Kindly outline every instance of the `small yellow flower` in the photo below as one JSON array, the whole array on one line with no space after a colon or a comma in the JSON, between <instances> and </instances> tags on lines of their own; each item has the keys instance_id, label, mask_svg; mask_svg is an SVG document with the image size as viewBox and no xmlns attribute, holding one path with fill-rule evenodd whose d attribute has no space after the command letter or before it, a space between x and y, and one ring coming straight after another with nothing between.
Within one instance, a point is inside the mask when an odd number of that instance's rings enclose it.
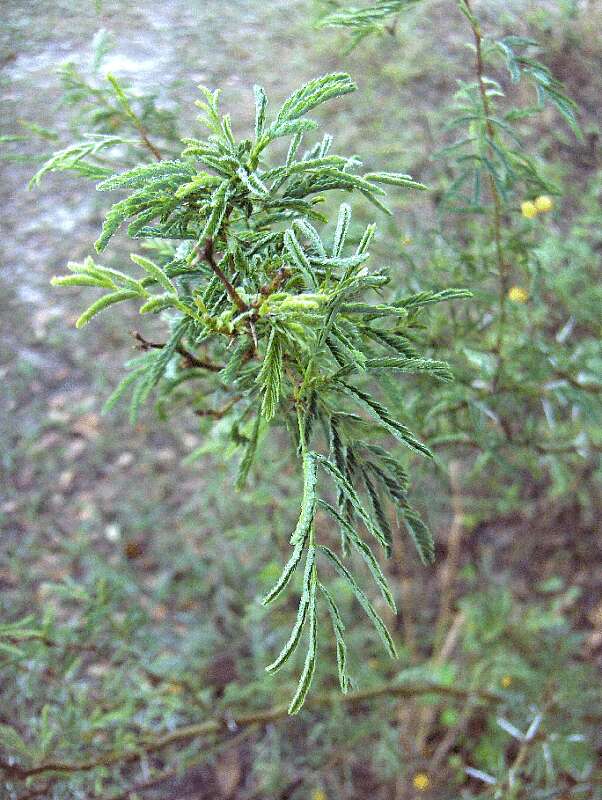
<instances>
[{"instance_id":1,"label":"small yellow flower","mask_svg":"<svg viewBox=\"0 0 602 800\"><path fill-rule=\"evenodd\" d=\"M538 212L538 209L535 203L531 201L525 201L521 203L521 212L524 217L528 219L531 219L537 216Z\"/></svg>"},{"instance_id":2,"label":"small yellow flower","mask_svg":"<svg viewBox=\"0 0 602 800\"><path fill-rule=\"evenodd\" d=\"M537 197L534 201L534 205L538 212L544 213L552 210L554 204L552 198L547 195L542 195Z\"/></svg>"},{"instance_id":3,"label":"small yellow flower","mask_svg":"<svg viewBox=\"0 0 602 800\"><path fill-rule=\"evenodd\" d=\"M513 682L513 679L511 675L504 675L501 679L500 683L503 689L504 688L505 689L510 687Z\"/></svg>"},{"instance_id":4,"label":"small yellow flower","mask_svg":"<svg viewBox=\"0 0 602 800\"><path fill-rule=\"evenodd\" d=\"M518 286L514 286L509 289L508 294L508 299L513 302L523 304L527 302L529 296L527 290L522 287Z\"/></svg>"},{"instance_id":5,"label":"small yellow flower","mask_svg":"<svg viewBox=\"0 0 602 800\"><path fill-rule=\"evenodd\" d=\"M426 791L430 786L431 782L429 776L423 772L419 772L414 775L413 780L413 787L419 791Z\"/></svg>"},{"instance_id":6,"label":"small yellow flower","mask_svg":"<svg viewBox=\"0 0 602 800\"><path fill-rule=\"evenodd\" d=\"M327 796L325 792L321 789L316 789L312 794L312 800L327 800Z\"/></svg>"}]
</instances>

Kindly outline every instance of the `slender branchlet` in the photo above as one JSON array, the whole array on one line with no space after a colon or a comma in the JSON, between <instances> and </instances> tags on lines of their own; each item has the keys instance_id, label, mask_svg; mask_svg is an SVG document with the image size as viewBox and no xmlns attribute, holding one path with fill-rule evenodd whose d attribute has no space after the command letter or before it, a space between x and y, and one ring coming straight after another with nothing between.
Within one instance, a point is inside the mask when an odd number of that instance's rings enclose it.
<instances>
[{"instance_id":1,"label":"slender branchlet","mask_svg":"<svg viewBox=\"0 0 602 800\"><path fill-rule=\"evenodd\" d=\"M289 711L296 714L305 702L317 665L318 599L322 598L330 616L337 650L341 691L349 690L342 619L334 597L319 578L319 568L328 564L349 586L392 657L397 653L392 637L373 604L328 541L316 540L316 516L322 514L341 538L343 557L353 548L364 561L386 603L395 611L395 598L371 544L391 554L392 534L385 503L391 502L425 564L434 560L434 545L428 527L408 501L406 468L377 441L389 436L417 454L431 458L430 449L378 399L380 377L416 373L440 382L452 380L447 364L407 349L406 326L415 324L425 305L471 296L465 289L449 289L383 301L382 291L391 281L387 268L370 269L369 248L376 226L353 231L351 205L341 202L331 238L319 231L328 220L321 207L325 193L361 194L379 210L386 210L384 184L415 191L426 188L406 174L383 172L363 173L358 158L333 154L329 135L301 150L302 139L318 126L307 114L319 104L355 91L349 75L337 72L311 81L294 92L270 118L265 90L255 86L255 136L238 141L233 136L229 117L219 111L219 93L202 88L201 120L209 130L208 139L185 139L182 155L102 177L98 190L127 192L108 212L95 249L101 254L121 225L127 221L129 236L146 242L146 255L130 255L141 276L99 264L91 257L68 265L70 274L52 279L55 285L97 287L103 294L79 316L78 328L118 302L137 301L142 315L160 315L169 330L164 342L154 342L135 332L142 355L128 362L128 373L105 403L107 410L130 391L130 417L135 422L143 402L155 391L163 414L187 402L203 423L229 421L233 441L242 450L237 485L242 486L271 427L284 424L291 433L291 449L299 458L303 484L300 515L290 540L292 555L263 603L270 604L279 597L298 568L302 574L299 607L290 637L267 671L278 671L294 653L304 633L308 634L305 662ZM157 156L118 82L109 78L118 100L150 152ZM284 137L291 139L285 162L274 166L267 160L271 143ZM77 151L78 170L97 177L97 151ZM73 149L54 156L37 174L73 166ZM333 485L338 501L331 505L325 480Z\"/></svg>"}]
</instances>

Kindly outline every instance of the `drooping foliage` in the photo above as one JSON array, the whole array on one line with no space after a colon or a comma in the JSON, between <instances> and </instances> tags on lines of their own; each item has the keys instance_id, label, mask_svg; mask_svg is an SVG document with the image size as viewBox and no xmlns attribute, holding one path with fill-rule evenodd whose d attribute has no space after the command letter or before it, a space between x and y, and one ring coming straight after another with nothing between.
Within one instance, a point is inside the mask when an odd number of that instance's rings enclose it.
<instances>
[{"instance_id":1,"label":"drooping foliage","mask_svg":"<svg viewBox=\"0 0 602 800\"><path fill-rule=\"evenodd\" d=\"M351 93L356 88L348 74L334 73L312 80L293 93L276 113L270 114L265 90L255 86L255 137L236 140L229 116L219 112L219 92L202 89L200 121L211 131L206 139L187 138L179 158L161 160L115 78L109 81L154 160L117 174L103 174L97 190L127 192L108 211L95 248L100 254L124 223L130 236L146 245L146 255L130 255L136 271L121 271L98 264L92 257L68 265L69 274L52 279L55 286L96 286L103 294L78 317L77 328L118 302L137 300L141 315L160 315L169 330L165 342L157 343L138 337L145 352L128 363L128 373L105 403L108 411L123 395L130 394L130 416L134 423L144 402L155 392L163 414L185 402L204 418L227 420L241 453L238 486L243 484L271 429L284 426L302 468L303 488L299 519L291 537L292 555L264 604L276 600L303 563L302 587L296 621L281 654L267 668L271 673L284 665L307 631L306 660L289 712L299 711L311 684L317 657L318 587L333 621L342 691L348 688L342 621L332 593L320 582L319 569L328 564L348 585L379 634L389 655L395 656L395 645L384 623L344 560L352 549L364 561L386 603L395 611L394 597L372 548L377 545L389 556L395 530L388 507L394 508L426 565L434 559L433 540L426 524L408 502L408 477L402 464L383 447L382 438L393 437L412 452L431 458L430 450L378 397L379 377L416 374L447 383L452 376L446 363L419 355L410 340L425 305L471 296L465 289L402 295L392 286L388 267L369 267L369 249L376 227L370 224L358 238L351 235L351 207L340 203L333 233L321 231L328 221L324 196L336 191L363 196L378 209L386 211L384 183L410 189L426 188L406 174L362 171L360 159L334 154L328 134L304 150L302 140L318 126L307 114L323 102ZM59 152L43 165L32 182L51 170L72 169L90 177L99 177L94 158L102 144L105 160L120 143L105 138ZM266 157L271 144L285 137L291 141L284 162L273 166ZM340 533L341 557L333 549L332 530Z\"/></svg>"}]
</instances>

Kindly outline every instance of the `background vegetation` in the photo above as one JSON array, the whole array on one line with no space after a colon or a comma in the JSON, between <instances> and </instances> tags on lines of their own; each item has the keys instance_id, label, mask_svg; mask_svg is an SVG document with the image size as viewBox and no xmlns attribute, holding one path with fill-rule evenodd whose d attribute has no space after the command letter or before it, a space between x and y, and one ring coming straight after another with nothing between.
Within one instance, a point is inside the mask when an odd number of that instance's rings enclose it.
<instances>
[{"instance_id":1,"label":"background vegetation","mask_svg":"<svg viewBox=\"0 0 602 800\"><path fill-rule=\"evenodd\" d=\"M338 697L334 647L324 660L306 708L296 719L283 716L295 684L295 670L270 677L263 670L286 637L295 611L295 598L267 615L257 601L278 576L298 508L299 474L283 447L264 451L243 493L233 491L237 468L222 457L231 444L229 427L187 414L167 424L146 407L133 430L125 406L102 418L100 406L120 379L123 361L136 353L130 331L142 328L134 309L119 305L78 334L71 327L91 295L51 291L48 279L88 255L108 205L72 174L50 175L34 193L23 188L46 153L78 138L82 131L121 131L129 125L103 78L108 70L133 89L135 109L166 155L178 154L177 135L195 135L195 83L224 87L224 103L244 135L253 126L252 84L261 83L276 102L316 74L345 69L358 81L360 91L317 114L343 153L359 153L368 168L409 172L433 188L427 193L396 194L391 222L380 219L375 253L411 291L468 284L483 308L496 302L497 278L488 266L490 241L475 207L459 218L448 199L458 165L440 150L452 142L456 80L475 80L468 22L452 2L422 2L347 53L349 33L313 25L333 3L140 4L4 3L2 38L4 117L2 276L2 474L1 623L0 790L9 798L222 797L226 798L599 797L600 698L597 685L601 640L599 517L600 380L599 327L600 190L597 111L602 55L596 36L602 11L595 3L476 3L482 28L496 37L517 33L545 42L538 56L576 100L583 137L577 140L552 107L521 125L522 149L532 155L545 182L536 192L520 186L506 213L504 233L512 260L511 286L525 290L507 303L506 345L515 384L534 388L529 394L479 396L495 368L482 317L442 306L425 335L430 347L447 348L463 397L437 396L441 414L428 416L437 387L417 381L399 411L418 422L438 456L436 471L412 460L413 498L436 534L437 563L426 570L398 539L387 568L400 611L398 618L378 607L394 631L401 659L391 662L342 589L355 694ZM519 203L551 188L555 208L531 221L522 216ZM533 101L524 82L512 87L501 63L493 73L519 106ZM104 264L121 267L128 252L124 237ZM375 216L367 204L355 212L358 227Z\"/></svg>"}]
</instances>

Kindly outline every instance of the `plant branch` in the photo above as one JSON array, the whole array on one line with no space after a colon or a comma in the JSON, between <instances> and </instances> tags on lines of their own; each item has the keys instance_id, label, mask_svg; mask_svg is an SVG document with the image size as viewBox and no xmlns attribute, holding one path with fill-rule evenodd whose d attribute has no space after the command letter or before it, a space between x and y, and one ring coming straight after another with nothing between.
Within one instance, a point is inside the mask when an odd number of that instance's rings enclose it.
<instances>
[{"instance_id":1,"label":"plant branch","mask_svg":"<svg viewBox=\"0 0 602 800\"><path fill-rule=\"evenodd\" d=\"M506 299L508 288L509 275L503 253L501 232L502 222L502 202L493 175L488 171L488 181L493 202L493 224L494 238L499 280L499 301L500 315L495 349L498 361L498 370L493 382L493 391L495 392L502 365L502 355L503 335L506 319ZM495 156L492 144L495 138L495 132L491 119L491 109L485 81L482 42L482 36L479 23L474 16L471 5L471 0L463 0L469 12L468 17L473 35L475 48L475 65L479 90L485 121L485 127L487 135L487 146L489 162L493 163Z\"/></svg>"},{"instance_id":2,"label":"plant branch","mask_svg":"<svg viewBox=\"0 0 602 800\"><path fill-rule=\"evenodd\" d=\"M162 155L158 148L150 141L145 126L133 109L124 91L117 80L113 75L109 74L107 79L114 89L117 101L121 106L127 116L140 135L141 140L145 147L150 151L157 161L162 161Z\"/></svg>"},{"instance_id":3,"label":"plant branch","mask_svg":"<svg viewBox=\"0 0 602 800\"><path fill-rule=\"evenodd\" d=\"M21 780L51 772L77 773L89 771L98 767L135 762L145 755L159 751L169 746L225 731L257 725L264 725L288 717L288 703L262 710L234 715L226 715L176 729L165 735L139 742L137 748L128 752L110 752L87 761L77 762L50 761L27 768L0 759L0 769L10 778ZM338 692L309 697L306 701L306 708L317 708L343 703L351 706L383 697L411 697L435 694L493 704L503 701L503 695L485 690L473 690L433 683L413 684L402 684L393 682L341 696Z\"/></svg>"},{"instance_id":4,"label":"plant branch","mask_svg":"<svg viewBox=\"0 0 602 800\"><path fill-rule=\"evenodd\" d=\"M132 120L137 130L143 145L150 151L157 161L162 161L162 154L154 144L150 141L144 127L137 117L133 117Z\"/></svg>"},{"instance_id":5,"label":"plant branch","mask_svg":"<svg viewBox=\"0 0 602 800\"><path fill-rule=\"evenodd\" d=\"M599 394L602 393L602 385L595 383L582 383L579 381L568 372L561 370L556 370L555 373L559 378L567 382L572 387L576 389L595 394Z\"/></svg>"},{"instance_id":6,"label":"plant branch","mask_svg":"<svg viewBox=\"0 0 602 800\"><path fill-rule=\"evenodd\" d=\"M217 262L215 258L213 243L212 239L208 239L205 244L203 252L196 244L193 249L198 259L207 261L215 275L218 277L225 287L230 298L242 312L247 311L248 307L242 299Z\"/></svg>"},{"instance_id":7,"label":"plant branch","mask_svg":"<svg viewBox=\"0 0 602 800\"><path fill-rule=\"evenodd\" d=\"M453 516L447 543L447 556L441 570L441 596L439 613L435 629L434 652L438 653L444 640L452 614L452 609L454 597L454 589L459 567L461 551L461 544L464 527L464 513L461 482L461 462L453 459L449 466L452 508Z\"/></svg>"},{"instance_id":8,"label":"plant branch","mask_svg":"<svg viewBox=\"0 0 602 800\"><path fill-rule=\"evenodd\" d=\"M206 369L213 372L218 372L223 369L223 365L217 364L207 359L199 358L181 345L177 345L176 351L185 358L188 367L196 367ZM147 340L137 331L132 331L131 334L141 346L140 349L146 350L153 349L162 349L165 345L165 343L152 342Z\"/></svg>"},{"instance_id":9,"label":"plant branch","mask_svg":"<svg viewBox=\"0 0 602 800\"><path fill-rule=\"evenodd\" d=\"M286 267L281 267L276 272L272 280L264 284L259 290L259 294L265 297L267 297L277 291L290 274L290 270ZM257 305L257 302L252 305Z\"/></svg>"},{"instance_id":10,"label":"plant branch","mask_svg":"<svg viewBox=\"0 0 602 800\"><path fill-rule=\"evenodd\" d=\"M199 764L207 761L211 754L219 750L225 751L230 749L248 738L254 731L257 726L251 725L236 735L227 737L204 749L200 755L187 762L188 769ZM130 788L118 794L112 795L105 800L128 800L138 792L144 791L154 788L160 788L162 784L171 779L176 778L180 775L181 769L175 769L165 770L153 778L136 784ZM168 787L163 787L164 790Z\"/></svg>"},{"instance_id":11,"label":"plant branch","mask_svg":"<svg viewBox=\"0 0 602 800\"><path fill-rule=\"evenodd\" d=\"M459 612L451 625L443 642L439 644L435 643L437 648L431 661L433 666L442 666L450 656L456 646L460 631L465 621L465 617L463 613ZM437 711L437 705L430 705L422 707L415 746L418 753L422 754L428 739Z\"/></svg>"},{"instance_id":12,"label":"plant branch","mask_svg":"<svg viewBox=\"0 0 602 800\"><path fill-rule=\"evenodd\" d=\"M224 417L232 407L242 399L242 395L237 395L230 400L219 409L196 409L194 413L198 416L205 417L211 417L215 419L220 419Z\"/></svg>"}]
</instances>

